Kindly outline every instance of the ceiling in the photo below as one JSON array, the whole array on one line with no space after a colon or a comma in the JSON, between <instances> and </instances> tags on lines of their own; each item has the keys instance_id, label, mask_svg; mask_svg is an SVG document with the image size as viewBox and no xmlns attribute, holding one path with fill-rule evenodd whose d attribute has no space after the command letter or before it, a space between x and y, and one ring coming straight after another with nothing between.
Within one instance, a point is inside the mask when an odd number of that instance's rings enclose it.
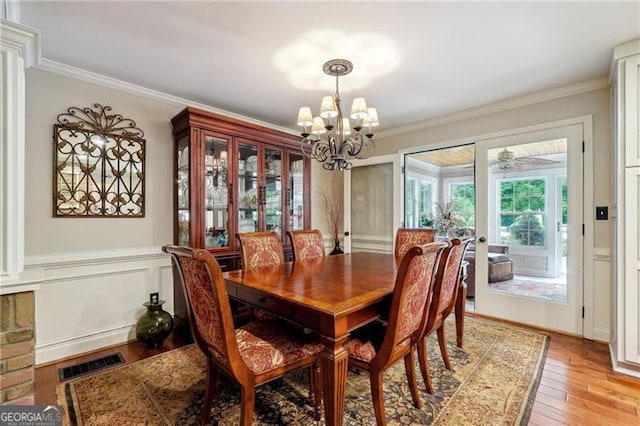
<instances>
[{"instance_id":1,"label":"ceiling","mask_svg":"<svg viewBox=\"0 0 640 426\"><path fill-rule=\"evenodd\" d=\"M354 72L340 79L340 90L346 110L355 96L364 96L370 106L377 106L381 131L517 97L607 76L613 46L640 37L640 7L638 2L320 2L105 2L21 1L21 22L41 30L44 58L294 130L298 106L309 105L317 115L321 97L335 91L335 80L321 71L324 61L342 57L354 62Z\"/></svg>"},{"instance_id":2,"label":"ceiling","mask_svg":"<svg viewBox=\"0 0 640 426\"><path fill-rule=\"evenodd\" d=\"M469 165L473 165L475 161L475 148L474 144L468 144L438 149L412 154L411 157L436 166L443 167ZM557 154L563 154L566 159L567 143L566 139L555 139L518 145L511 145L506 148L514 154L514 158L521 159L535 158L550 159L556 159L563 156ZM498 160L498 154L504 149L503 147L488 150L488 164L495 164Z\"/></svg>"}]
</instances>

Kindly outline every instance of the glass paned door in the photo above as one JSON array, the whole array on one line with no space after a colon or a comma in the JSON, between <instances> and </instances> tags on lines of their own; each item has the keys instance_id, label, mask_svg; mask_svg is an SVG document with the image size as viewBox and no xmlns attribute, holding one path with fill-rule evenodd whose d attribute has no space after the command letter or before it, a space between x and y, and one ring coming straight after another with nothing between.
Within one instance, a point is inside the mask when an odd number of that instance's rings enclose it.
<instances>
[{"instance_id":1,"label":"glass paned door","mask_svg":"<svg viewBox=\"0 0 640 426\"><path fill-rule=\"evenodd\" d=\"M299 230L304 229L304 158L302 155L289 152L289 190L287 202L288 210L288 230Z\"/></svg>"},{"instance_id":2,"label":"glass paned door","mask_svg":"<svg viewBox=\"0 0 640 426\"><path fill-rule=\"evenodd\" d=\"M237 162L238 178L237 186L238 190L238 220L237 229L239 233L258 231L258 207L259 199L258 162L258 149L257 145L242 142L238 144Z\"/></svg>"},{"instance_id":3,"label":"glass paned door","mask_svg":"<svg viewBox=\"0 0 640 426\"><path fill-rule=\"evenodd\" d=\"M282 237L283 213L282 203L283 199L282 194L282 150L268 147L264 149L264 185L262 189L261 202L264 210L265 224L265 231L274 232Z\"/></svg>"},{"instance_id":4,"label":"glass paned door","mask_svg":"<svg viewBox=\"0 0 640 426\"><path fill-rule=\"evenodd\" d=\"M475 251L475 310L482 314L574 334L582 334L582 220L583 204L582 171L582 128L578 124L476 142L476 225L477 237Z\"/></svg>"},{"instance_id":5,"label":"glass paned door","mask_svg":"<svg viewBox=\"0 0 640 426\"><path fill-rule=\"evenodd\" d=\"M205 232L205 248L225 248L229 246L229 206L228 163L229 139L211 136L205 136L204 206L205 210L204 220Z\"/></svg>"}]
</instances>

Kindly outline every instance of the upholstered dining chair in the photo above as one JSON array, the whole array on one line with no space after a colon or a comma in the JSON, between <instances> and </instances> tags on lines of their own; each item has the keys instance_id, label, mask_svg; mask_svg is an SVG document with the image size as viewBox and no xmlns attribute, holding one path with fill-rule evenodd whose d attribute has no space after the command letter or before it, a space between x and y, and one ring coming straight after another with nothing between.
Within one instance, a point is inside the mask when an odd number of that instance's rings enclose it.
<instances>
[{"instance_id":1,"label":"upholstered dining chair","mask_svg":"<svg viewBox=\"0 0 640 426\"><path fill-rule=\"evenodd\" d=\"M242 269L255 269L270 266L278 265L284 263L284 255L282 243L278 234L271 232L251 232L247 233L239 233L235 236L240 241ZM274 319L276 316L260 308L253 308L251 311L256 319Z\"/></svg>"},{"instance_id":2,"label":"upholstered dining chair","mask_svg":"<svg viewBox=\"0 0 640 426\"><path fill-rule=\"evenodd\" d=\"M454 309L460 283L460 275L463 258L468 246L473 239L469 238L463 240L455 238L450 240L450 245L442 251L433 285L433 294L431 300L431 305L423 319L422 328L417 346L419 362L423 379L429 393L433 393L433 387L430 379L426 346L426 339L432 332L437 331L439 346L446 369L451 369L445 338L445 321Z\"/></svg>"},{"instance_id":3,"label":"upholstered dining chair","mask_svg":"<svg viewBox=\"0 0 640 426\"><path fill-rule=\"evenodd\" d=\"M415 245L423 245L434 242L436 231L430 228L399 228L396 233L394 248L394 253L396 261L400 262L408 250Z\"/></svg>"},{"instance_id":4,"label":"upholstered dining chair","mask_svg":"<svg viewBox=\"0 0 640 426\"><path fill-rule=\"evenodd\" d=\"M251 232L247 233L238 233L235 237L240 241L242 269L253 269L259 267L276 265L284 262L284 256L282 243L278 234L271 232Z\"/></svg>"},{"instance_id":5,"label":"upholstered dining chair","mask_svg":"<svg viewBox=\"0 0 640 426\"><path fill-rule=\"evenodd\" d=\"M311 229L309 230L289 230L288 233L292 243L293 253L295 260L303 260L320 258L325 257L326 254L322 235L320 231L316 229Z\"/></svg>"},{"instance_id":6,"label":"upholstered dining chair","mask_svg":"<svg viewBox=\"0 0 640 426\"><path fill-rule=\"evenodd\" d=\"M258 321L234 329L230 305L222 272L215 258L206 250L164 245L163 250L171 255L178 270L185 296L188 316L195 340L207 359L207 382L200 422L207 425L212 402L215 396L218 374L222 373L237 382L241 389L241 412L240 425L247 426L252 424L255 401L255 387L302 368L311 368L309 397L314 401L316 418L320 417L321 401L319 364L316 358L324 346L312 337L295 332L288 324L277 321Z\"/></svg>"},{"instance_id":7,"label":"upholstered dining chair","mask_svg":"<svg viewBox=\"0 0 640 426\"><path fill-rule=\"evenodd\" d=\"M432 243L424 246L414 246L407 251L399 266L396 278L388 319L385 323L376 321L354 331L352 337L345 345L349 355L349 365L357 369L369 371L372 397L376 421L379 426L386 425L382 384L383 380L383 372L401 358L404 358L405 368L414 405L420 409L420 403L415 376L413 351L420 335L420 328L424 315L424 310L430 306L431 286L440 254L446 244L442 243Z\"/></svg>"}]
</instances>

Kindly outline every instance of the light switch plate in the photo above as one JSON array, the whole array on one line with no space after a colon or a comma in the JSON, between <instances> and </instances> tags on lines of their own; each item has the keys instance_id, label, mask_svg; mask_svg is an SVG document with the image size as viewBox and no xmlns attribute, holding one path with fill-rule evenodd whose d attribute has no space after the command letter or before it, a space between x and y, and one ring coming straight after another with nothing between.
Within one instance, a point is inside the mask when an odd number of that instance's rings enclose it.
<instances>
[{"instance_id":1,"label":"light switch plate","mask_svg":"<svg viewBox=\"0 0 640 426\"><path fill-rule=\"evenodd\" d=\"M596 206L596 220L608 220L608 207L606 206Z\"/></svg>"}]
</instances>

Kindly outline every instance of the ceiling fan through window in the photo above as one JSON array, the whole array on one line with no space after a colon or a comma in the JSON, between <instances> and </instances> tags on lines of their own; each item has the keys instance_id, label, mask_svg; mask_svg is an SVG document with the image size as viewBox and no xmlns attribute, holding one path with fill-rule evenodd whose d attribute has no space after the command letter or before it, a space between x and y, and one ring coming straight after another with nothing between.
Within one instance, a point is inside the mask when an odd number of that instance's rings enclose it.
<instances>
[{"instance_id":1,"label":"ceiling fan through window","mask_svg":"<svg viewBox=\"0 0 640 426\"><path fill-rule=\"evenodd\" d=\"M521 172L528 168L534 167L547 166L560 163L560 161L541 158L532 156L518 157L515 156L514 152L509 150L505 147L502 151L498 153L497 160L491 164L497 171L504 172Z\"/></svg>"}]
</instances>

